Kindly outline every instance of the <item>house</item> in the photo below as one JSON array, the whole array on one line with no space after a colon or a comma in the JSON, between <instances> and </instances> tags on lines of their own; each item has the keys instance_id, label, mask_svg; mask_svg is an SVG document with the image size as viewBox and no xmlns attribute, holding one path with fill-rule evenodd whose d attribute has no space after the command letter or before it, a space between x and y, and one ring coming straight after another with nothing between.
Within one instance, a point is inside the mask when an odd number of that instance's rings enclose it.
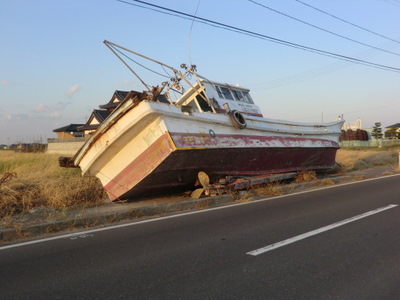
<instances>
[{"instance_id":1,"label":"house","mask_svg":"<svg viewBox=\"0 0 400 300\"><path fill-rule=\"evenodd\" d=\"M134 91L126 91L116 90L109 101L105 104L99 105L99 108L93 110L90 116L85 124L72 124L52 130L57 133L57 139L48 139L48 153L70 154L71 155L75 154L78 149L84 144L85 140L95 132L100 124L112 113L119 104L125 100L134 98L141 93ZM168 101L166 98L164 101Z\"/></svg>"},{"instance_id":2,"label":"house","mask_svg":"<svg viewBox=\"0 0 400 300\"><path fill-rule=\"evenodd\" d=\"M87 122L83 126L79 127L79 129L83 134L86 138L87 137L93 134L96 130L99 125L110 115L112 111L108 110L95 109L91 114Z\"/></svg>"},{"instance_id":3,"label":"house","mask_svg":"<svg viewBox=\"0 0 400 300\"><path fill-rule=\"evenodd\" d=\"M384 127L388 129L384 134L385 138L392 139L400 139L400 123L397 123L386 127Z\"/></svg>"},{"instance_id":4,"label":"house","mask_svg":"<svg viewBox=\"0 0 400 300\"><path fill-rule=\"evenodd\" d=\"M125 98L130 92L124 91L116 90L108 103L99 106L100 109L94 109L86 123L79 129L83 133L85 137L88 137L94 133L99 125L111 114L114 110Z\"/></svg>"},{"instance_id":5,"label":"house","mask_svg":"<svg viewBox=\"0 0 400 300\"><path fill-rule=\"evenodd\" d=\"M124 91L116 90L108 103L103 105L99 105L99 106L101 109L105 109L109 111L112 111L125 99L129 92L128 91Z\"/></svg>"},{"instance_id":6,"label":"house","mask_svg":"<svg viewBox=\"0 0 400 300\"><path fill-rule=\"evenodd\" d=\"M83 126L86 124L70 124L53 130L57 135L57 139L61 140L68 139L72 139L85 136L84 135L83 132L79 131L78 128Z\"/></svg>"},{"instance_id":7,"label":"house","mask_svg":"<svg viewBox=\"0 0 400 300\"><path fill-rule=\"evenodd\" d=\"M385 127L390 129L391 128L396 128L397 132L398 131L400 130L400 123L397 123L392 125Z\"/></svg>"},{"instance_id":8,"label":"house","mask_svg":"<svg viewBox=\"0 0 400 300\"><path fill-rule=\"evenodd\" d=\"M83 132L79 131L78 128L86 124L71 124L52 130L57 134L57 138L61 140L66 139L72 139L80 137L83 137Z\"/></svg>"},{"instance_id":9,"label":"house","mask_svg":"<svg viewBox=\"0 0 400 300\"><path fill-rule=\"evenodd\" d=\"M47 152L45 153L68 155L72 155L76 153L78 149L82 146L85 141L83 132L79 131L79 127L83 126L85 124L70 124L53 130L57 135L56 139L50 138L48 139Z\"/></svg>"}]
</instances>

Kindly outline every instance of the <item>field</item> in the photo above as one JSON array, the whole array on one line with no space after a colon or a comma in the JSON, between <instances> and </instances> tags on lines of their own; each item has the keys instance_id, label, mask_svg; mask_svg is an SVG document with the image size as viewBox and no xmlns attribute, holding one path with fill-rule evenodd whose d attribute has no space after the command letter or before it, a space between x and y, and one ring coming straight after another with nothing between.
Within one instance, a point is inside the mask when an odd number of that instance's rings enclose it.
<instances>
[{"instance_id":1,"label":"field","mask_svg":"<svg viewBox=\"0 0 400 300\"><path fill-rule=\"evenodd\" d=\"M99 181L93 177L81 177L80 169L72 168L61 168L58 164L58 155L53 155L41 153L19 153L4 150L0 152L0 217L4 217L21 213L25 213L34 208L41 207L52 207L56 209L87 207L99 204L107 197Z\"/></svg>"},{"instance_id":2,"label":"field","mask_svg":"<svg viewBox=\"0 0 400 300\"><path fill-rule=\"evenodd\" d=\"M42 153L18 153L2 150L0 154L0 218L28 212L32 209L42 207L51 207L55 209L82 208L100 205L107 197L99 181L93 177L82 177L79 169L58 167L58 155L53 155ZM342 173L381 166L389 166L398 167L398 155L400 148L340 149L337 154L337 162L340 166L336 171Z\"/></svg>"}]
</instances>

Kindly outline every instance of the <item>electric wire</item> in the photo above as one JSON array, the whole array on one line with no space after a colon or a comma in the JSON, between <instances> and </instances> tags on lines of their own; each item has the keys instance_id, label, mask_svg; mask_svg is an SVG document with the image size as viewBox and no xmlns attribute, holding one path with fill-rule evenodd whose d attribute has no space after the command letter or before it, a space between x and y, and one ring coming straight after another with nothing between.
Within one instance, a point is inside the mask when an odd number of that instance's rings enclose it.
<instances>
[{"instance_id":1,"label":"electric wire","mask_svg":"<svg viewBox=\"0 0 400 300\"><path fill-rule=\"evenodd\" d=\"M391 107L400 105L400 103L392 103L390 104L384 105L367 108L356 110L358 111L352 110L354 111L348 111L342 112L343 115L356 114L363 113L361 112L375 111L383 109L388 109L388 107ZM329 114L324 114L325 117L333 117L336 115L333 113ZM298 118L297 121L304 119L302 118ZM307 118L310 119L310 118L311 117Z\"/></svg>"},{"instance_id":2,"label":"electric wire","mask_svg":"<svg viewBox=\"0 0 400 300\"><path fill-rule=\"evenodd\" d=\"M255 83L247 85L250 87L255 87L260 90L263 90L277 88L279 87L297 83L306 80L322 76L350 66L350 62L340 61L333 63L303 72L290 75L284 77L262 82L263 83ZM370 49L360 54L363 57L369 57L373 55L371 54L376 54L376 51ZM392 43L391 41L387 43Z\"/></svg>"},{"instance_id":3,"label":"electric wire","mask_svg":"<svg viewBox=\"0 0 400 300\"><path fill-rule=\"evenodd\" d=\"M398 43L400 43L400 41L397 40L384 35L368 29L351 22L327 12L309 4L304 2L300 0L294 0L297 2L303 4L303 5L313 9L322 13L336 19L348 24L365 31L378 36L389 40Z\"/></svg>"},{"instance_id":4,"label":"electric wire","mask_svg":"<svg viewBox=\"0 0 400 300\"><path fill-rule=\"evenodd\" d=\"M391 54L395 55L400 56L400 54L395 52L389 51L385 49L374 46L354 39L345 36L334 32L323 28L305 21L287 14L260 3L256 1L252 0L247 0L250 2L254 4L286 17L296 21L312 27L322 31L333 35L352 42L377 50L385 52Z\"/></svg>"},{"instance_id":5,"label":"electric wire","mask_svg":"<svg viewBox=\"0 0 400 300\"><path fill-rule=\"evenodd\" d=\"M131 0L131 1L143 4L150 6L150 7L138 5L133 3L122 0L116 0L116 1L130 5L152 10L161 13L192 20L193 18L198 22L202 23L234 32L252 37L253 37L283 45L302 50L346 61L367 66L389 71L400 72L400 68L379 64L363 60L348 56L343 55L328 51L322 50L315 48L287 41L262 34L248 30L233 26L214 21L196 16L150 3L144 1L136 0Z\"/></svg>"},{"instance_id":6,"label":"electric wire","mask_svg":"<svg viewBox=\"0 0 400 300\"><path fill-rule=\"evenodd\" d=\"M400 7L400 3L399 2L394 0L391 1L387 0L383 0L386 2L396 6Z\"/></svg>"}]
</instances>

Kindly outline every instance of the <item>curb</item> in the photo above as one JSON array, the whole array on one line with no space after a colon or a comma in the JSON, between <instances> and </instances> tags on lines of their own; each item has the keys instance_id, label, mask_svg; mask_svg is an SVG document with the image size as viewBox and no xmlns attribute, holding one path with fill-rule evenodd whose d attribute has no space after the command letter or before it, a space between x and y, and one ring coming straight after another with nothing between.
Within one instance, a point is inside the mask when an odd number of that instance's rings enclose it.
<instances>
[{"instance_id":1,"label":"curb","mask_svg":"<svg viewBox=\"0 0 400 300\"><path fill-rule=\"evenodd\" d=\"M113 210L103 213L88 213L84 211L71 211L65 219L59 220L45 221L38 223L19 226L18 225L11 228L6 228L0 229L0 242L8 242L25 238L30 238L45 234L53 233L66 230L80 229L108 224L122 221L149 217L149 218L161 215L170 214L219 206L224 204L233 202L234 198L230 195L219 196L171 202L163 204L145 206L141 207L130 207L129 203L126 204L127 208L123 209Z\"/></svg>"}]
</instances>

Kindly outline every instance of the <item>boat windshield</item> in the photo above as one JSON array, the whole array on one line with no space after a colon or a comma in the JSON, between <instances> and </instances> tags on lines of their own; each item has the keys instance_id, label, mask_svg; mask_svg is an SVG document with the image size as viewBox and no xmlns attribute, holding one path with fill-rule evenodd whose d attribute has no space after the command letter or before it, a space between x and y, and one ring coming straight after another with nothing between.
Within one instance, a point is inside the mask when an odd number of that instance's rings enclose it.
<instances>
[{"instance_id":1,"label":"boat windshield","mask_svg":"<svg viewBox=\"0 0 400 300\"><path fill-rule=\"evenodd\" d=\"M229 87L230 88L216 85L214 86L219 98L223 99L236 101L250 103L250 104L254 104L254 103L248 91L245 91Z\"/></svg>"}]
</instances>

